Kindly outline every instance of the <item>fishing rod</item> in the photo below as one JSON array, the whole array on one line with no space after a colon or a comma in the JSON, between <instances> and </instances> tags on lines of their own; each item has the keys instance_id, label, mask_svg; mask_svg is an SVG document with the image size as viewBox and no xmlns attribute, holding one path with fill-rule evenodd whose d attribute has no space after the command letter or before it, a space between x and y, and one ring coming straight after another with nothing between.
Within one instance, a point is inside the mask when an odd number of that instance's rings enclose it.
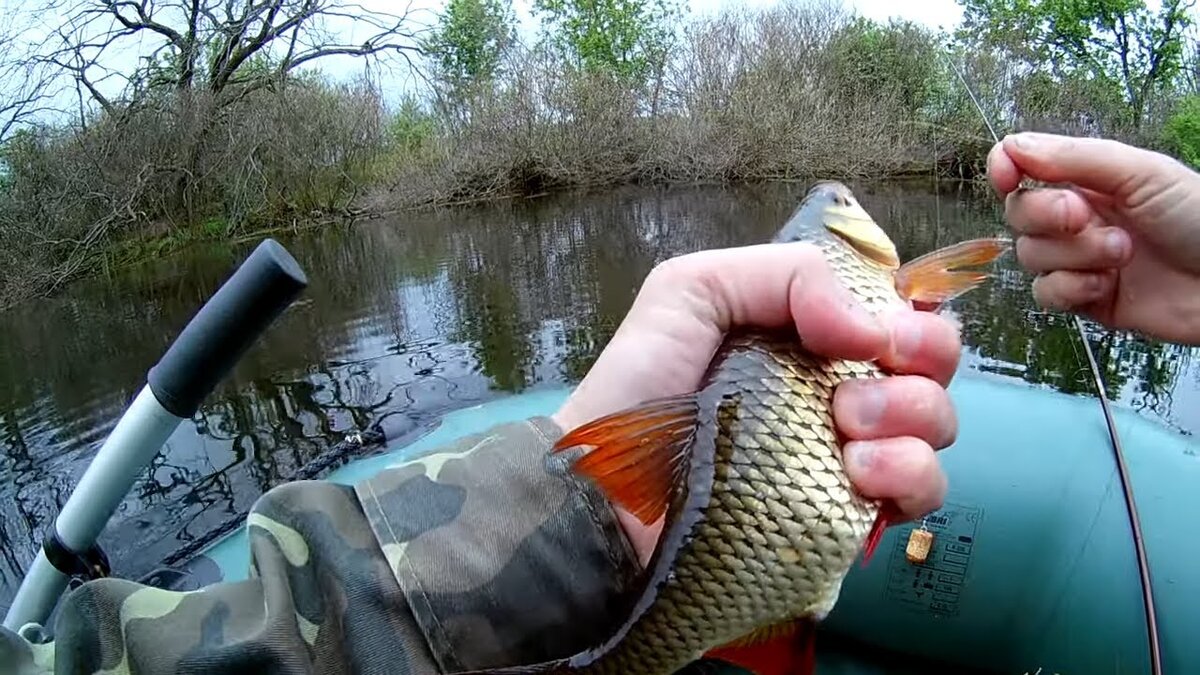
<instances>
[{"instance_id":1,"label":"fishing rod","mask_svg":"<svg viewBox=\"0 0 1200 675\"><path fill-rule=\"evenodd\" d=\"M25 626L41 626L53 612L64 590L73 583L110 576L109 560L95 542L143 470L183 421L192 418L200 405L242 355L307 286L307 278L295 259L278 243L269 238L259 245L237 270L200 309L148 373L145 384L118 421L45 534L43 544L26 573L2 624L5 628L21 634Z\"/></svg>"},{"instance_id":2,"label":"fishing rod","mask_svg":"<svg viewBox=\"0 0 1200 675\"><path fill-rule=\"evenodd\" d=\"M1152 675L1162 675L1161 654L1157 617L1148 562L1141 525L1128 468L1103 378L1089 341L1083 322L1077 314L1073 314L1074 325L1084 349L1098 398L1101 405L1117 466L1130 523L1137 561L1148 634L1149 654ZM938 52L956 75L970 98L995 142L1000 144L1000 139L978 99L961 73L946 57L944 53ZM1020 190L1032 187L1023 179Z\"/></svg>"}]
</instances>

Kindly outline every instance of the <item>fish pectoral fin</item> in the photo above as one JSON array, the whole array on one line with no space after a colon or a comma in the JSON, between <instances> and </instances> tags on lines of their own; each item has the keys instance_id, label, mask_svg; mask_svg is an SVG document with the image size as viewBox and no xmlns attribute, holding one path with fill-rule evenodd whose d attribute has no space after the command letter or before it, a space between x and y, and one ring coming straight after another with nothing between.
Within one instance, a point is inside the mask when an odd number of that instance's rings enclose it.
<instances>
[{"instance_id":1,"label":"fish pectoral fin","mask_svg":"<svg viewBox=\"0 0 1200 675\"><path fill-rule=\"evenodd\" d=\"M933 251L902 265L895 273L896 291L904 298L911 301L920 308L936 307L976 287L988 279L990 275L982 270L962 268L976 268L989 264L1011 248L1011 241L1005 238L986 238L965 241Z\"/></svg>"},{"instance_id":2,"label":"fish pectoral fin","mask_svg":"<svg viewBox=\"0 0 1200 675\"><path fill-rule=\"evenodd\" d=\"M815 672L815 631L810 620L801 619L765 627L726 645L711 650L705 654L706 658L719 660L747 670L756 675L808 675Z\"/></svg>"},{"instance_id":3,"label":"fish pectoral fin","mask_svg":"<svg viewBox=\"0 0 1200 675\"><path fill-rule=\"evenodd\" d=\"M687 475L689 451L697 428L699 406L696 393L650 401L633 408L597 419L569 432L555 444L555 452L578 446L594 446L593 450L574 462L573 470L593 481L613 501L648 525L664 515L671 499Z\"/></svg>"}]
</instances>

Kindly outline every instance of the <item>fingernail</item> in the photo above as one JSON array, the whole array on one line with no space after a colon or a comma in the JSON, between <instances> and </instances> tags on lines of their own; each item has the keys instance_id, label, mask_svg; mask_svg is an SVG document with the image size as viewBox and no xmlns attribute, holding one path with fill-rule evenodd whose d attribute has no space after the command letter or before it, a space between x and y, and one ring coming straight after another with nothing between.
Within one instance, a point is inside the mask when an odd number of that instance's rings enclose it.
<instances>
[{"instance_id":1,"label":"fingernail","mask_svg":"<svg viewBox=\"0 0 1200 675\"><path fill-rule=\"evenodd\" d=\"M868 470L873 466L877 452L875 444L869 441L850 441L844 448L845 460L855 469L862 471Z\"/></svg>"},{"instance_id":2,"label":"fingernail","mask_svg":"<svg viewBox=\"0 0 1200 675\"><path fill-rule=\"evenodd\" d=\"M886 398L883 392L871 382L850 380L841 386L851 386L852 414L857 418L857 426L865 430L874 429L882 419L886 402Z\"/></svg>"},{"instance_id":3,"label":"fingernail","mask_svg":"<svg viewBox=\"0 0 1200 675\"><path fill-rule=\"evenodd\" d=\"M1103 295L1105 288L1105 278L1098 274L1090 274L1086 276L1084 284L1084 291L1090 298L1097 298Z\"/></svg>"},{"instance_id":4,"label":"fingernail","mask_svg":"<svg viewBox=\"0 0 1200 675\"><path fill-rule=\"evenodd\" d=\"M1057 192L1054 202L1053 208L1060 228L1065 231L1070 231L1072 228L1068 223L1070 215L1068 197L1066 191Z\"/></svg>"},{"instance_id":5,"label":"fingernail","mask_svg":"<svg viewBox=\"0 0 1200 675\"><path fill-rule=\"evenodd\" d=\"M1019 148L1026 151L1033 151L1037 150L1041 141L1031 134L1026 134L1016 134L1012 136L1014 145Z\"/></svg>"},{"instance_id":6,"label":"fingernail","mask_svg":"<svg viewBox=\"0 0 1200 675\"><path fill-rule=\"evenodd\" d=\"M1110 231L1105 236L1103 245L1106 253L1110 259L1116 261L1121 260L1125 257L1126 243L1126 237L1121 231Z\"/></svg>"}]
</instances>

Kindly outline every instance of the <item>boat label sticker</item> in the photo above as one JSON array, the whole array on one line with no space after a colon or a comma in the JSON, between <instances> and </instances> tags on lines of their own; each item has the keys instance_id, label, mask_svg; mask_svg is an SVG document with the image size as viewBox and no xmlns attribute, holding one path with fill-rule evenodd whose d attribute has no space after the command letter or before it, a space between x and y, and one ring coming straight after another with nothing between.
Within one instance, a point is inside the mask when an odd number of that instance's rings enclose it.
<instances>
[{"instance_id":1,"label":"boat label sticker","mask_svg":"<svg viewBox=\"0 0 1200 675\"><path fill-rule=\"evenodd\" d=\"M982 508L957 503L946 503L942 508L928 515L924 520L925 528L934 534L934 541L928 557L923 564L911 564L906 557L906 546L911 532L920 527L922 523L913 523L899 529L889 556L888 576L885 597L916 611L941 616L957 616L962 589L976 542L977 528L982 515Z\"/></svg>"}]
</instances>

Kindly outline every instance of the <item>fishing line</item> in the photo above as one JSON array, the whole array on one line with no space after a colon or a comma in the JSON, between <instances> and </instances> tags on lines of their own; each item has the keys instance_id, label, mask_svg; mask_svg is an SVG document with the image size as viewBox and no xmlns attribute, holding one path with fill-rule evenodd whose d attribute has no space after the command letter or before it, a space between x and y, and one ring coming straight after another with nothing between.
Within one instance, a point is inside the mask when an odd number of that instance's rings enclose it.
<instances>
[{"instance_id":1,"label":"fishing line","mask_svg":"<svg viewBox=\"0 0 1200 675\"><path fill-rule=\"evenodd\" d=\"M1077 314L1072 314L1076 331L1082 343L1098 398L1101 404L1117 466L1132 532L1138 567L1147 627L1151 670L1153 675L1162 675L1161 654L1157 617L1143 534L1124 453L1101 372L1087 336L1083 322ZM1000 139L975 95L961 73L943 54L939 52L946 64L953 70L980 114L995 142L999 143Z\"/></svg>"}]
</instances>

